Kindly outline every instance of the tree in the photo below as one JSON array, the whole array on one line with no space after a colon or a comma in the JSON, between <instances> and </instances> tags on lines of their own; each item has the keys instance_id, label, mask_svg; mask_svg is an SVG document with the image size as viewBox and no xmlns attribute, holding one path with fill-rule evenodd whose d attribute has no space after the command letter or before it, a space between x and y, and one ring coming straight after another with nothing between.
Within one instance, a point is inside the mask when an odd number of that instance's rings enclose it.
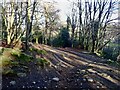
<instances>
[{"instance_id":1,"label":"tree","mask_svg":"<svg viewBox=\"0 0 120 90\"><path fill-rule=\"evenodd\" d=\"M74 4L73 2L72 15L71 25L72 31L70 32L72 32L71 36L72 46L73 48L73 46L74 42L73 44L74 40L75 32L77 21L77 15L76 11L77 11L75 7L74 8Z\"/></svg>"},{"instance_id":2,"label":"tree","mask_svg":"<svg viewBox=\"0 0 120 90\"><path fill-rule=\"evenodd\" d=\"M2 31L3 35L3 39L5 38L7 43L9 47L14 47L20 40L20 39L23 35L25 31L23 30L21 30L21 26L23 23L25 16L26 15L22 15L22 11L23 7L22 4L24 3L20 2L21 3L15 2L7 2L9 3L5 3L2 7L2 15L1 13L2 17L2 29L3 29ZM20 6L18 5L19 3L20 5Z\"/></svg>"},{"instance_id":3,"label":"tree","mask_svg":"<svg viewBox=\"0 0 120 90\"><path fill-rule=\"evenodd\" d=\"M110 0L109 2L106 0L100 1L102 0L98 1L95 1L97 0L91 1L85 0L84 4L82 4L83 2L82 0L78 0L78 4L77 2L76 7L78 7L78 15L79 23L78 21L79 27L79 36L78 34L80 45L84 48L94 53L95 52L100 50L104 47L100 48L101 46L105 46L109 41L108 39L107 43L105 40L106 30L107 25L112 21L118 18L111 18L112 13L113 15L113 10L115 10L116 2L115 0Z\"/></svg>"},{"instance_id":4,"label":"tree","mask_svg":"<svg viewBox=\"0 0 120 90\"><path fill-rule=\"evenodd\" d=\"M59 10L55 8L54 3L50 3L46 2L46 4L45 2L43 8L44 12L45 24L45 29L43 37L44 35L44 44L52 45L51 44L51 40L52 32L53 32L59 28L58 26L59 20L59 15L58 14Z\"/></svg>"}]
</instances>

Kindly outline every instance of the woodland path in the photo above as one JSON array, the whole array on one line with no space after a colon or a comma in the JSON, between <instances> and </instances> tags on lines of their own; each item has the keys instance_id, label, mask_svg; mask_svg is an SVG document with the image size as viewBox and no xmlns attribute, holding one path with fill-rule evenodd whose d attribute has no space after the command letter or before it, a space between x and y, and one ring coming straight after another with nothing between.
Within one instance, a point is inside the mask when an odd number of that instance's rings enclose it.
<instances>
[{"instance_id":1,"label":"woodland path","mask_svg":"<svg viewBox=\"0 0 120 90\"><path fill-rule=\"evenodd\" d=\"M89 55L85 52L80 52L77 50L72 49L68 48L54 48L49 46L43 45L38 45L35 47L40 48L41 48L47 51L48 53L44 56L49 60L50 64L51 65L44 68L43 69L37 66L33 63L31 63L30 68L31 72L26 74L28 75L25 77L17 78L19 77L3 77L3 89L10 88L8 89L23 88L29 88L40 89L38 88L47 89L62 89L60 90L68 89L66 90L71 89L76 90L74 89L85 90L120 90L120 70L116 67L110 66L106 64L105 60L98 57L97 56ZM11 81L15 81L17 83L14 85L10 85L9 82Z\"/></svg>"}]
</instances>

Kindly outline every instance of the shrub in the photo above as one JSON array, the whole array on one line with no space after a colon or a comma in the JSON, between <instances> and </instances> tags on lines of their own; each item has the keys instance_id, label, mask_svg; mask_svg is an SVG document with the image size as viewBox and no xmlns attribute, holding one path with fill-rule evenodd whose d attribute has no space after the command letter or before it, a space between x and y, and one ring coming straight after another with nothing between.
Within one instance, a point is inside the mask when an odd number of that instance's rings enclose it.
<instances>
[{"instance_id":1,"label":"shrub","mask_svg":"<svg viewBox=\"0 0 120 90\"><path fill-rule=\"evenodd\" d=\"M71 42L68 30L66 28L62 28L60 32L57 37L58 38L53 39L52 44L53 46L62 47L71 47Z\"/></svg>"},{"instance_id":2,"label":"shrub","mask_svg":"<svg viewBox=\"0 0 120 90\"><path fill-rule=\"evenodd\" d=\"M73 40L73 47L77 48L79 45L79 41L77 40Z\"/></svg>"},{"instance_id":3,"label":"shrub","mask_svg":"<svg viewBox=\"0 0 120 90\"><path fill-rule=\"evenodd\" d=\"M110 59L116 61L117 60L117 56L118 56L120 51L119 50L120 47L118 45L110 44L109 46L104 48L102 52L104 54L102 56L105 58Z\"/></svg>"},{"instance_id":4,"label":"shrub","mask_svg":"<svg viewBox=\"0 0 120 90\"><path fill-rule=\"evenodd\" d=\"M56 38L54 38L52 42L52 45L55 47L60 47L61 45L60 46L60 41L58 37Z\"/></svg>"}]
</instances>

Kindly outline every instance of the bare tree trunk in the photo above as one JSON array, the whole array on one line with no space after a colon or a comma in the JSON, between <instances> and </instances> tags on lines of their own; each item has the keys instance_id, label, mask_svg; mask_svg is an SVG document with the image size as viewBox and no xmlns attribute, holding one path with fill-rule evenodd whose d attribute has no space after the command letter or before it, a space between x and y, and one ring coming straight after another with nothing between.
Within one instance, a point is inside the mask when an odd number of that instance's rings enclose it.
<instances>
[{"instance_id":1,"label":"bare tree trunk","mask_svg":"<svg viewBox=\"0 0 120 90\"><path fill-rule=\"evenodd\" d=\"M26 34L26 41L25 46L27 51L29 47L28 45L30 36L31 36L32 27L33 17L35 9L35 5L36 3L34 0L33 7L33 8L31 16L30 15L30 9L29 8L30 4L30 0L27 2L26 3L27 7L26 8L26 16L27 14L26 19L26 25L27 23L26 27L27 25Z\"/></svg>"}]
</instances>

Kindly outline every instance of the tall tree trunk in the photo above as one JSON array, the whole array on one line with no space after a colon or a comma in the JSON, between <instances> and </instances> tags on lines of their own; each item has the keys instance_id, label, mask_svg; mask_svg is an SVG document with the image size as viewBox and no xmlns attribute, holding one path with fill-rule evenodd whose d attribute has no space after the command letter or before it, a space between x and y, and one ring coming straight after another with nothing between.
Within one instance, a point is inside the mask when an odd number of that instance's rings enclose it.
<instances>
[{"instance_id":1,"label":"tall tree trunk","mask_svg":"<svg viewBox=\"0 0 120 90\"><path fill-rule=\"evenodd\" d=\"M82 46L83 43L83 41L82 37L83 39L82 34L82 7L81 0L78 0L78 2L79 8L78 6L79 12L79 43L83 48L83 44Z\"/></svg>"},{"instance_id":2,"label":"tall tree trunk","mask_svg":"<svg viewBox=\"0 0 120 90\"><path fill-rule=\"evenodd\" d=\"M26 40L25 45L25 49L28 50L28 41L29 29L30 20L29 15L29 9L28 11L29 3L31 2L26 2L27 7L26 8L26 16L27 14L26 19Z\"/></svg>"},{"instance_id":3,"label":"tall tree trunk","mask_svg":"<svg viewBox=\"0 0 120 90\"><path fill-rule=\"evenodd\" d=\"M92 43L92 53L94 53L95 45L95 40L93 38Z\"/></svg>"},{"instance_id":4,"label":"tall tree trunk","mask_svg":"<svg viewBox=\"0 0 120 90\"><path fill-rule=\"evenodd\" d=\"M25 3L27 4L26 13L27 17L26 18L27 27L26 32L26 43L25 46L27 51L29 47L28 45L29 41L29 39L31 34L32 28L33 17L35 9L35 6L36 2L34 0L33 6L32 13L30 17L30 9L29 8L30 4L30 0L29 1Z\"/></svg>"}]
</instances>

